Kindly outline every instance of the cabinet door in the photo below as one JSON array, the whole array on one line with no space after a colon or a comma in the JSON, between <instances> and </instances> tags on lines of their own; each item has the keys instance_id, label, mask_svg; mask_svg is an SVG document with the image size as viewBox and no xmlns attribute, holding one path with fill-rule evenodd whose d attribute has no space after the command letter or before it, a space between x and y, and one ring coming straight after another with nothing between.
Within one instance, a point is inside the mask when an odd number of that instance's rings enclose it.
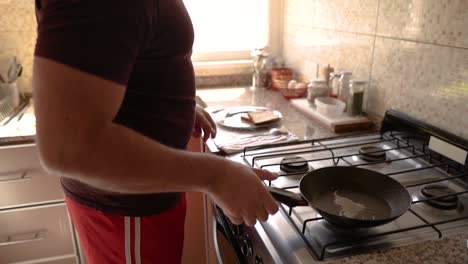
<instances>
[{"instance_id":1,"label":"cabinet door","mask_svg":"<svg viewBox=\"0 0 468 264\"><path fill-rule=\"evenodd\" d=\"M48 258L56 256L71 255L76 255L74 247L68 214L64 203L52 205L28 207L20 209L4 210L0 212L0 263L7 263Z\"/></svg>"},{"instance_id":2,"label":"cabinet door","mask_svg":"<svg viewBox=\"0 0 468 264\"><path fill-rule=\"evenodd\" d=\"M36 145L32 144L24 144L20 145L4 146L0 147L0 174L13 172L18 171L22 171L33 170L41 168L40 162L38 157Z\"/></svg>"},{"instance_id":3,"label":"cabinet door","mask_svg":"<svg viewBox=\"0 0 468 264\"><path fill-rule=\"evenodd\" d=\"M50 176L42 170L36 151L35 145L21 145L5 147L0 147L0 209L3 209L47 202L63 200L63 193L61 189L59 177Z\"/></svg>"}]
</instances>

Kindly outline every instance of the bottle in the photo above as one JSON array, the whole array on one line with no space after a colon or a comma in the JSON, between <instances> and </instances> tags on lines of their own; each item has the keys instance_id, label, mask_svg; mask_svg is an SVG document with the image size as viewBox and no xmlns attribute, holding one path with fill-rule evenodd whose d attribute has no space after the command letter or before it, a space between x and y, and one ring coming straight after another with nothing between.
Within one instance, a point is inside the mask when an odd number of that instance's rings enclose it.
<instances>
[{"instance_id":1,"label":"bottle","mask_svg":"<svg viewBox=\"0 0 468 264\"><path fill-rule=\"evenodd\" d=\"M346 112L351 116L362 115L363 111L363 106L365 87L367 82L366 81L356 80L351 80L349 86L349 94L347 104L347 108Z\"/></svg>"},{"instance_id":2,"label":"bottle","mask_svg":"<svg viewBox=\"0 0 468 264\"><path fill-rule=\"evenodd\" d=\"M332 72L329 76L329 83L330 93L330 97L337 98L338 98L339 88L340 82L339 84L339 79L341 76L341 74Z\"/></svg>"},{"instance_id":3,"label":"bottle","mask_svg":"<svg viewBox=\"0 0 468 264\"><path fill-rule=\"evenodd\" d=\"M307 94L307 98L310 103L314 103L316 97L325 97L329 95L329 90L327 85L326 84L326 80L320 79L316 79L312 81L307 85L308 90Z\"/></svg>"},{"instance_id":4,"label":"bottle","mask_svg":"<svg viewBox=\"0 0 468 264\"><path fill-rule=\"evenodd\" d=\"M329 64L325 67L320 68L319 79L322 79L326 80L326 83L329 88L332 85L329 82L329 78L330 74L334 72L334 68L329 65L331 64Z\"/></svg>"},{"instance_id":5,"label":"bottle","mask_svg":"<svg viewBox=\"0 0 468 264\"><path fill-rule=\"evenodd\" d=\"M352 72L350 71L342 71L341 74L339 81L339 86L338 99L339 99L346 103L349 95L349 83L351 79L352 75Z\"/></svg>"},{"instance_id":6,"label":"bottle","mask_svg":"<svg viewBox=\"0 0 468 264\"><path fill-rule=\"evenodd\" d=\"M261 48L252 50L251 54L253 66L252 87L256 88L260 88L267 87L264 85L269 85L269 80L268 82L270 71L273 66L268 65L272 60L268 61L269 55L265 48Z\"/></svg>"}]
</instances>

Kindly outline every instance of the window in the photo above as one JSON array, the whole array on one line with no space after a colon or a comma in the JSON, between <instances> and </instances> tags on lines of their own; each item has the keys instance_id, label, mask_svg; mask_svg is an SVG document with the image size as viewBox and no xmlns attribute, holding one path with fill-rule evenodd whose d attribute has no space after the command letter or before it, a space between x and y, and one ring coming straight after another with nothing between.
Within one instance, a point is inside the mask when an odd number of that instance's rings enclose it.
<instances>
[{"instance_id":1,"label":"window","mask_svg":"<svg viewBox=\"0 0 468 264\"><path fill-rule=\"evenodd\" d=\"M192 59L195 61L208 61L231 60L250 59L250 51L254 48L269 46L270 52L275 53L279 42L279 27L269 21L275 21L279 26L280 21L273 11L274 10L278 11L278 0L183 0L190 15L194 26L195 34L194 53Z\"/></svg>"}]
</instances>

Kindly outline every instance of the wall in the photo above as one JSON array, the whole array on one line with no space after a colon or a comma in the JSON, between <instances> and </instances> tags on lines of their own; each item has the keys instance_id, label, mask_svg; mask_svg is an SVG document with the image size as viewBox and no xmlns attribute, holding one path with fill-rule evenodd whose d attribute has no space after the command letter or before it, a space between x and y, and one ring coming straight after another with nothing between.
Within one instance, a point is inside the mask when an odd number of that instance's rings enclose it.
<instances>
[{"instance_id":1,"label":"wall","mask_svg":"<svg viewBox=\"0 0 468 264\"><path fill-rule=\"evenodd\" d=\"M23 73L18 82L18 86L22 92L31 92L32 68L32 61L34 50L34 46L36 38L36 30L37 24L35 16L34 0L0 0L0 54L7 54L16 55L23 67Z\"/></svg>"},{"instance_id":2,"label":"wall","mask_svg":"<svg viewBox=\"0 0 468 264\"><path fill-rule=\"evenodd\" d=\"M312 66L316 63L322 66L330 63L336 69L351 69L355 78L369 81L367 103L367 112L383 117L385 110L392 108L406 112L413 116L468 139L468 51L468 0L285 0L283 51L286 63L302 74L304 79L313 78L315 74Z\"/></svg>"}]
</instances>

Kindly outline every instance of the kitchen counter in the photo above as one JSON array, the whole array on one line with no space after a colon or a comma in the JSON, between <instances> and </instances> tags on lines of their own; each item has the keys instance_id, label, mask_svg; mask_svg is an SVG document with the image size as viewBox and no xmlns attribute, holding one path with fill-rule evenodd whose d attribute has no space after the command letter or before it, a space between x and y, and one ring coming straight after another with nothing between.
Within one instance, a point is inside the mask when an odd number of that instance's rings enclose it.
<instances>
[{"instance_id":1,"label":"kitchen counter","mask_svg":"<svg viewBox=\"0 0 468 264\"><path fill-rule=\"evenodd\" d=\"M281 125L285 127L291 132L301 139L313 139L364 132L357 132L334 134L330 129L318 122L304 115L293 107L288 102L281 94L274 90L257 88L258 89L244 88L207 88L197 90L197 94L208 106L207 110L210 111L218 110L222 108L237 106L261 106L275 109L282 113ZM229 139L235 136L243 135L258 134L268 132L268 128L254 131L247 131L226 129L218 126L218 131L217 140Z\"/></svg>"},{"instance_id":2,"label":"kitchen counter","mask_svg":"<svg viewBox=\"0 0 468 264\"><path fill-rule=\"evenodd\" d=\"M282 97L278 92L264 89L234 88L223 88L215 89L212 88L208 89L199 89L196 94L210 107L207 109L214 109L220 107L251 105L261 106L273 108L279 111L283 114L281 125L285 126L289 131L295 134L301 139L312 139L335 136L337 135L321 124L307 117L291 107L287 100ZM403 263L407 264L414 263L421 264L460 263L468 263L468 234L460 234L438 240L426 241L416 244L362 254L330 261L326 262L335 264L356 263ZM218 127L218 138L231 138L241 133L248 134L253 132L246 132L232 131Z\"/></svg>"}]
</instances>

